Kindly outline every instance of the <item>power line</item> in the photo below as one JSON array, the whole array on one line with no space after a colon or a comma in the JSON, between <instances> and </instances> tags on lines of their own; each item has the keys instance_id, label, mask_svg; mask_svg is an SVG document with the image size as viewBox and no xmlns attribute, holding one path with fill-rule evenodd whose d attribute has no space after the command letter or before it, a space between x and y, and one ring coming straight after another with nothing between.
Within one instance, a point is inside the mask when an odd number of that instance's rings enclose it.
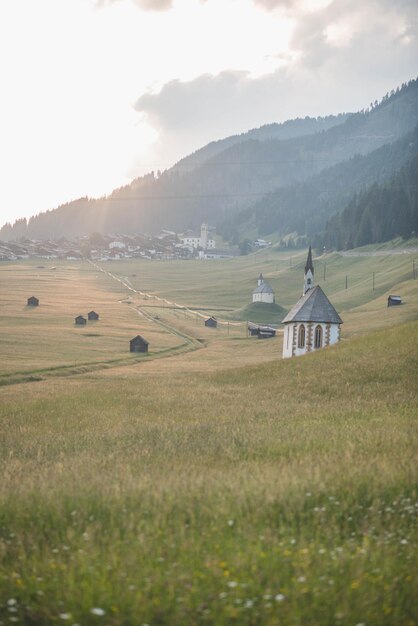
<instances>
[{"instance_id":1,"label":"power line","mask_svg":"<svg viewBox=\"0 0 418 626\"><path fill-rule=\"evenodd\" d=\"M280 194L284 190L291 190L287 187L282 187L272 191L249 192L233 193L198 194L163 195L152 195L121 197L114 197L94 198L88 199L93 201L108 202L130 201L139 200L172 200L195 199L222 198L272 196ZM418 185L405 185L403 186L384 186L383 189L403 190L404 189L417 189ZM85 198L73 201L74 202L84 201Z\"/></svg>"}]
</instances>

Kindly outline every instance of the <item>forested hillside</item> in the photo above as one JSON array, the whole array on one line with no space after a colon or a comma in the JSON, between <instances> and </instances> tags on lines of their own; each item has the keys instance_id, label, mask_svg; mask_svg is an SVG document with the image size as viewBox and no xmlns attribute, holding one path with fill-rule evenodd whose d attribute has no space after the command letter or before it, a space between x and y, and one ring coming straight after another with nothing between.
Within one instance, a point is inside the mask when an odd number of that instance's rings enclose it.
<instances>
[{"instance_id":1,"label":"forested hillside","mask_svg":"<svg viewBox=\"0 0 418 626\"><path fill-rule=\"evenodd\" d=\"M255 228L262 237L276 232L282 235L294 232L307 235L311 238L321 232L325 227L328 217L342 211L356 193L368 189L373 183L384 184L401 167L418 153L418 125L413 132L407 134L401 139L391 144L387 144L365 156L357 155L349 160L327 169L305 182L287 186L277 190L248 209L234 216L220 225L219 230L228 240L240 239L240 234Z\"/></svg>"},{"instance_id":2,"label":"forested hillside","mask_svg":"<svg viewBox=\"0 0 418 626\"><path fill-rule=\"evenodd\" d=\"M162 173L152 173L134 180L131 184L116 190L109 197L97 199L82 198L27 220L19 220L14 226L6 225L0 232L0 238L9 239L21 237L54 238L87 235L96 231L107 233L123 232L127 233L154 232L167 228L178 232L199 225L204 218L227 234L233 232L234 216L245 210L249 226L263 234L274 232L282 234L295 230L301 234L319 234L332 214L343 210L355 192L391 174L415 153L415 139L405 138L418 124L418 78L386 95L381 102L355 114L315 119L293 120L283 124L268 125L239 136L212 143L179 162L176 166ZM374 151L371 162L360 160ZM243 224L242 214L237 220ZM403 137L404 144L397 143Z\"/></svg>"},{"instance_id":3,"label":"forested hillside","mask_svg":"<svg viewBox=\"0 0 418 626\"><path fill-rule=\"evenodd\" d=\"M418 154L406 164L400 171L384 184L380 185L376 183L363 192L356 194L347 206L341 213L331 217L327 223L324 235L317 238L317 245L324 245L328 248L338 249L347 249L372 243L383 242L398 236L406 238L414 236L418 233Z\"/></svg>"},{"instance_id":4,"label":"forested hillside","mask_svg":"<svg viewBox=\"0 0 418 626\"><path fill-rule=\"evenodd\" d=\"M194 152L190 155L180 160L172 169L172 171L178 171L181 175L196 168L232 146L243 142L249 139L261 141L272 139L285 140L324 131L344 122L350 115L349 113L342 113L340 114L314 118L310 117L298 118L281 123L266 124L259 128L237 135L214 141Z\"/></svg>"}]
</instances>

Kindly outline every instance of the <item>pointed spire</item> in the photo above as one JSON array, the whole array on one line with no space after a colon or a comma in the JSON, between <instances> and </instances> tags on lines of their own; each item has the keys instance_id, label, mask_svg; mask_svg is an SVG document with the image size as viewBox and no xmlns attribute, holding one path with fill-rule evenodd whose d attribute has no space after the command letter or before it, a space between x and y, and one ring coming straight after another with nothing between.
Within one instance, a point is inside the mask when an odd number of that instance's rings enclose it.
<instances>
[{"instance_id":1,"label":"pointed spire","mask_svg":"<svg viewBox=\"0 0 418 626\"><path fill-rule=\"evenodd\" d=\"M308 255L305 267L305 275L309 270L312 272L312 276L314 274L314 270L312 258L312 254L311 245L309 247Z\"/></svg>"},{"instance_id":2,"label":"pointed spire","mask_svg":"<svg viewBox=\"0 0 418 626\"><path fill-rule=\"evenodd\" d=\"M260 273L257 283L259 287L264 281L264 279L262 273Z\"/></svg>"},{"instance_id":3,"label":"pointed spire","mask_svg":"<svg viewBox=\"0 0 418 626\"><path fill-rule=\"evenodd\" d=\"M308 256L306 262L304 275L304 279L303 296L314 286L314 270L312 258L312 253L311 246L309 246Z\"/></svg>"}]
</instances>

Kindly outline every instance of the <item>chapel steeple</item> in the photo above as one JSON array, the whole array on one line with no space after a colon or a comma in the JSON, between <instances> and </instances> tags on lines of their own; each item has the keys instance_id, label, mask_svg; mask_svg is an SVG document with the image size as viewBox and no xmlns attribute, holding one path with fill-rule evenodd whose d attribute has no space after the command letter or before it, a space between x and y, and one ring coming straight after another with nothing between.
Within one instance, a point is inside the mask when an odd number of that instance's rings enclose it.
<instances>
[{"instance_id":1,"label":"chapel steeple","mask_svg":"<svg viewBox=\"0 0 418 626\"><path fill-rule=\"evenodd\" d=\"M314 270L312 258L312 253L311 246L309 246L308 257L305 266L304 280L303 295L305 295L309 289L313 288L314 282Z\"/></svg>"}]
</instances>

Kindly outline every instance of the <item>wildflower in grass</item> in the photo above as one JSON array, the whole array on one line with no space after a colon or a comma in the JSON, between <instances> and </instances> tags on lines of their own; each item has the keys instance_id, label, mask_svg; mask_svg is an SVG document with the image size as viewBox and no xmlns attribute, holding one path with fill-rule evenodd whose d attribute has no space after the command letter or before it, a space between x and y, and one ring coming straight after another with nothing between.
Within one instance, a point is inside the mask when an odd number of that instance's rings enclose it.
<instances>
[{"instance_id":1,"label":"wildflower in grass","mask_svg":"<svg viewBox=\"0 0 418 626\"><path fill-rule=\"evenodd\" d=\"M281 602L285 600L285 596L283 594L279 593L277 594L276 594L274 598L276 602Z\"/></svg>"},{"instance_id":2,"label":"wildflower in grass","mask_svg":"<svg viewBox=\"0 0 418 626\"><path fill-rule=\"evenodd\" d=\"M7 605L9 606L13 606L17 604L17 600L15 598L11 598L7 601Z\"/></svg>"},{"instance_id":3,"label":"wildflower in grass","mask_svg":"<svg viewBox=\"0 0 418 626\"><path fill-rule=\"evenodd\" d=\"M400 544L404 544L402 545L408 544L408 541L405 539L401 539L400 542Z\"/></svg>"},{"instance_id":4,"label":"wildflower in grass","mask_svg":"<svg viewBox=\"0 0 418 626\"><path fill-rule=\"evenodd\" d=\"M228 587L233 588L237 587L238 585L238 583L234 581L230 581L227 583Z\"/></svg>"},{"instance_id":5,"label":"wildflower in grass","mask_svg":"<svg viewBox=\"0 0 418 626\"><path fill-rule=\"evenodd\" d=\"M301 576L299 577L298 577L297 581L301 583L306 582L306 580L305 576Z\"/></svg>"},{"instance_id":6,"label":"wildflower in grass","mask_svg":"<svg viewBox=\"0 0 418 626\"><path fill-rule=\"evenodd\" d=\"M254 604L254 601L250 599L246 600L244 604L244 608L252 608Z\"/></svg>"},{"instance_id":7,"label":"wildflower in grass","mask_svg":"<svg viewBox=\"0 0 418 626\"><path fill-rule=\"evenodd\" d=\"M104 616L106 612L105 611L105 610L99 607L93 607L90 612L94 615L99 616Z\"/></svg>"},{"instance_id":8,"label":"wildflower in grass","mask_svg":"<svg viewBox=\"0 0 418 626\"><path fill-rule=\"evenodd\" d=\"M69 613L60 613L59 616L60 619L65 620L69 620L71 618L71 614Z\"/></svg>"},{"instance_id":9,"label":"wildflower in grass","mask_svg":"<svg viewBox=\"0 0 418 626\"><path fill-rule=\"evenodd\" d=\"M228 525L229 527L233 527L235 525L235 521L233 519L229 519L231 520L228 520Z\"/></svg>"}]
</instances>

